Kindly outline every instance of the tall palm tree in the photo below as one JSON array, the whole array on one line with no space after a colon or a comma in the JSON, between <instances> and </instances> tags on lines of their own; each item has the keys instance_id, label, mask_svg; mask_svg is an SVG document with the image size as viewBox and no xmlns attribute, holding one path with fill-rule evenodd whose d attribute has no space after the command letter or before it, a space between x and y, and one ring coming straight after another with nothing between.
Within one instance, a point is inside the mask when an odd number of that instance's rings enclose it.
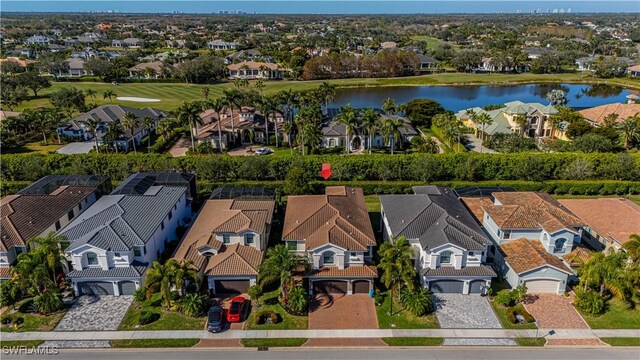
<instances>
[{"instance_id":1,"label":"tall palm tree","mask_svg":"<svg viewBox=\"0 0 640 360\"><path fill-rule=\"evenodd\" d=\"M283 243L271 248L268 248L265 259L261 265L258 277L259 282L263 287L268 284L279 281L281 295L286 296L288 292L287 286L295 271L304 269L305 271L309 269L309 263L307 259L291 251Z\"/></svg>"},{"instance_id":2,"label":"tall palm tree","mask_svg":"<svg viewBox=\"0 0 640 360\"><path fill-rule=\"evenodd\" d=\"M122 126L125 131L128 130L131 134L131 138L133 146L134 153L137 153L136 147L135 130L139 124L139 119L133 112L128 112L124 114L121 122Z\"/></svg>"},{"instance_id":3,"label":"tall palm tree","mask_svg":"<svg viewBox=\"0 0 640 360\"><path fill-rule=\"evenodd\" d=\"M383 272L381 279L384 284L391 292L391 301L390 314L393 315L393 303L400 289L404 286L407 290L412 291L414 287L414 279L416 275L412 258L413 252L410 244L404 236L400 236L392 241L383 243L378 251L380 259L378 266Z\"/></svg>"},{"instance_id":4,"label":"tall palm tree","mask_svg":"<svg viewBox=\"0 0 640 360\"><path fill-rule=\"evenodd\" d=\"M402 135L401 130L407 128L406 123L402 120L398 118L387 118L382 121L381 131L385 139L385 143L389 144L391 148L391 154L394 155L394 150L396 143L402 143Z\"/></svg>"},{"instance_id":5,"label":"tall palm tree","mask_svg":"<svg viewBox=\"0 0 640 360\"><path fill-rule=\"evenodd\" d=\"M175 127L175 124L174 119L167 118L160 121L159 122L157 127L156 132L158 135L162 136L163 140L166 140L171 133Z\"/></svg>"},{"instance_id":6,"label":"tall palm tree","mask_svg":"<svg viewBox=\"0 0 640 360\"><path fill-rule=\"evenodd\" d=\"M318 125L314 123L310 122L305 124L303 129L304 135L304 145L308 146L312 153L321 146L323 138L323 134Z\"/></svg>"},{"instance_id":7,"label":"tall palm tree","mask_svg":"<svg viewBox=\"0 0 640 360\"><path fill-rule=\"evenodd\" d=\"M230 111L231 119L231 124L232 140L235 145L236 137L234 123L235 122L234 115L234 108L238 108L239 111L241 111L241 103L242 93L237 89L231 88L227 88L223 90L223 98L226 104Z\"/></svg>"},{"instance_id":8,"label":"tall palm tree","mask_svg":"<svg viewBox=\"0 0 640 360\"><path fill-rule=\"evenodd\" d=\"M225 110L227 105L223 98L217 98L209 102L209 107L215 112L217 117L218 139L218 150L222 153L222 129L221 131L222 125L221 120L222 114Z\"/></svg>"},{"instance_id":9,"label":"tall palm tree","mask_svg":"<svg viewBox=\"0 0 640 360\"><path fill-rule=\"evenodd\" d=\"M147 132L148 140L147 152L150 152L151 144L151 138L154 122L154 121L151 117L147 116L146 116L142 119L141 123Z\"/></svg>"},{"instance_id":10,"label":"tall palm tree","mask_svg":"<svg viewBox=\"0 0 640 360\"><path fill-rule=\"evenodd\" d=\"M519 131L521 136L524 136L525 134L525 128L528 123L528 120L526 116L522 115L515 115L513 118L514 120L520 127ZM554 117L553 115L552 118ZM554 123L553 121L552 124Z\"/></svg>"},{"instance_id":11,"label":"tall palm tree","mask_svg":"<svg viewBox=\"0 0 640 360\"><path fill-rule=\"evenodd\" d=\"M373 108L368 108L364 110L362 117L362 125L367 129L369 154L371 154L372 150L372 145L373 137L375 134L375 129L379 126L380 120L380 116Z\"/></svg>"},{"instance_id":12,"label":"tall palm tree","mask_svg":"<svg viewBox=\"0 0 640 360\"><path fill-rule=\"evenodd\" d=\"M382 108L383 112L388 115L393 115L397 113L398 109L398 108L393 98L387 98L383 101Z\"/></svg>"},{"instance_id":13,"label":"tall palm tree","mask_svg":"<svg viewBox=\"0 0 640 360\"><path fill-rule=\"evenodd\" d=\"M54 287L54 284L49 277L49 272L46 265L47 261L44 257L45 252L34 252L22 253L17 257L17 262L12 271L14 278L24 292L28 293L33 296L50 287Z\"/></svg>"},{"instance_id":14,"label":"tall palm tree","mask_svg":"<svg viewBox=\"0 0 640 360\"><path fill-rule=\"evenodd\" d=\"M640 261L640 234L632 234L627 242L623 244L623 248L629 257L632 261L636 262Z\"/></svg>"},{"instance_id":15,"label":"tall palm tree","mask_svg":"<svg viewBox=\"0 0 640 360\"><path fill-rule=\"evenodd\" d=\"M284 122L283 125L283 130L287 138L288 146L289 144L291 154L293 155L293 149L291 141L291 135L293 128L293 124L290 122Z\"/></svg>"},{"instance_id":16,"label":"tall palm tree","mask_svg":"<svg viewBox=\"0 0 640 360\"><path fill-rule=\"evenodd\" d=\"M103 99L109 99L110 103L114 103L112 101L112 99L117 97L117 95L111 90L107 90L103 92Z\"/></svg>"},{"instance_id":17,"label":"tall palm tree","mask_svg":"<svg viewBox=\"0 0 640 360\"><path fill-rule=\"evenodd\" d=\"M61 243L66 239L62 236L58 235L54 232L51 232L43 237L35 237L28 242L36 247L32 251L41 254L45 261L47 267L51 273L53 282L55 283L56 277L56 270L60 267L62 260Z\"/></svg>"},{"instance_id":18,"label":"tall palm tree","mask_svg":"<svg viewBox=\"0 0 640 360\"><path fill-rule=\"evenodd\" d=\"M95 100L96 94L97 96L97 91L93 89L86 89L85 91L85 95L90 98Z\"/></svg>"},{"instance_id":19,"label":"tall palm tree","mask_svg":"<svg viewBox=\"0 0 640 360\"><path fill-rule=\"evenodd\" d=\"M47 130L49 130L51 126L51 119L46 110L37 110L32 112L27 115L33 126L35 128L43 135L43 141L46 145L48 143L46 134Z\"/></svg>"},{"instance_id":20,"label":"tall palm tree","mask_svg":"<svg viewBox=\"0 0 640 360\"><path fill-rule=\"evenodd\" d=\"M184 293L184 286L186 281L191 281L197 285L199 281L198 273L194 269L192 261L188 260L179 262L173 259L169 259L166 264L172 267L173 277L173 282L176 288L180 294Z\"/></svg>"},{"instance_id":21,"label":"tall palm tree","mask_svg":"<svg viewBox=\"0 0 640 360\"><path fill-rule=\"evenodd\" d=\"M624 140L624 146L627 150L631 142L640 139L640 112L635 115L629 117L622 121L618 123L617 128Z\"/></svg>"},{"instance_id":22,"label":"tall palm tree","mask_svg":"<svg viewBox=\"0 0 640 360\"><path fill-rule=\"evenodd\" d=\"M100 153L99 152L98 139L98 129L100 125L100 120L92 119L94 118L90 118L85 121L85 127L86 127L85 131L92 135L94 139L95 143L96 152Z\"/></svg>"},{"instance_id":23,"label":"tall palm tree","mask_svg":"<svg viewBox=\"0 0 640 360\"><path fill-rule=\"evenodd\" d=\"M164 265L157 261L154 261L152 267L148 269L146 276L147 285L149 290L159 288L162 299L162 303L166 308L170 307L171 301L171 291L172 281L175 277L174 270L169 263Z\"/></svg>"},{"instance_id":24,"label":"tall palm tree","mask_svg":"<svg viewBox=\"0 0 640 360\"><path fill-rule=\"evenodd\" d=\"M329 83L325 81L321 83L318 89L317 89L319 94L320 100L323 104L326 111L328 108L328 103L332 102L334 100L336 92L336 86Z\"/></svg>"},{"instance_id":25,"label":"tall palm tree","mask_svg":"<svg viewBox=\"0 0 640 360\"><path fill-rule=\"evenodd\" d=\"M484 140L485 128L487 125L491 125L493 123L493 119L485 112L478 114L475 118L474 122L481 125L481 141L482 143L480 149L482 154L483 151L484 145Z\"/></svg>"},{"instance_id":26,"label":"tall palm tree","mask_svg":"<svg viewBox=\"0 0 640 360\"><path fill-rule=\"evenodd\" d=\"M181 106L177 110L177 118L180 123L184 124L189 126L190 130L192 149L192 151L195 151L194 134L194 128L199 125L202 125L202 119L200 116L201 111L201 107L200 102L194 101L192 102L183 102Z\"/></svg>"},{"instance_id":27,"label":"tall palm tree","mask_svg":"<svg viewBox=\"0 0 640 360\"><path fill-rule=\"evenodd\" d=\"M113 142L114 147L117 155L119 151L118 141L123 134L124 132L120 120L114 120L108 124L108 128L107 130L106 137L110 138Z\"/></svg>"},{"instance_id":28,"label":"tall palm tree","mask_svg":"<svg viewBox=\"0 0 640 360\"><path fill-rule=\"evenodd\" d=\"M206 102L207 101L209 100L209 94L210 90L208 86L207 88L206 86L201 88L201 92Z\"/></svg>"},{"instance_id":29,"label":"tall palm tree","mask_svg":"<svg viewBox=\"0 0 640 360\"><path fill-rule=\"evenodd\" d=\"M357 136L357 131L360 125L360 118L358 112L354 107L348 104L341 108L339 113L335 117L336 122L339 124L345 125L346 131L346 151L348 155L351 150L351 134L356 134Z\"/></svg>"}]
</instances>

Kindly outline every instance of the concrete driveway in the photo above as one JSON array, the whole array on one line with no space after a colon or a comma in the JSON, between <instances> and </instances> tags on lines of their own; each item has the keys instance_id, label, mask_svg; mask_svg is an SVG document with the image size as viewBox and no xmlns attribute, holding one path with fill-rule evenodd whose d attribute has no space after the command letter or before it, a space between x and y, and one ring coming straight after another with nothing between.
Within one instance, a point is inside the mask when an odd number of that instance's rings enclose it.
<instances>
[{"instance_id":1,"label":"concrete driveway","mask_svg":"<svg viewBox=\"0 0 640 360\"><path fill-rule=\"evenodd\" d=\"M364 294L342 295L344 294L317 294L315 298L311 301L308 319L308 329L378 329L378 324L377 315L374 302L368 295Z\"/></svg>"},{"instance_id":2,"label":"concrete driveway","mask_svg":"<svg viewBox=\"0 0 640 360\"><path fill-rule=\"evenodd\" d=\"M54 331L98 331L117 330L128 309L133 301L133 296L110 296L106 295L98 296L91 296L85 295L77 298L76 301L62 319Z\"/></svg>"},{"instance_id":3,"label":"concrete driveway","mask_svg":"<svg viewBox=\"0 0 640 360\"><path fill-rule=\"evenodd\" d=\"M93 141L88 141L84 142L76 142L70 143L57 150L56 152L62 154L87 154L93 149L94 143Z\"/></svg>"},{"instance_id":4,"label":"concrete driveway","mask_svg":"<svg viewBox=\"0 0 640 360\"><path fill-rule=\"evenodd\" d=\"M436 314L441 328L479 328L483 329L494 328L502 328L502 327L486 297L475 294L466 295L458 294L434 294L434 304L436 308Z\"/></svg>"}]
</instances>

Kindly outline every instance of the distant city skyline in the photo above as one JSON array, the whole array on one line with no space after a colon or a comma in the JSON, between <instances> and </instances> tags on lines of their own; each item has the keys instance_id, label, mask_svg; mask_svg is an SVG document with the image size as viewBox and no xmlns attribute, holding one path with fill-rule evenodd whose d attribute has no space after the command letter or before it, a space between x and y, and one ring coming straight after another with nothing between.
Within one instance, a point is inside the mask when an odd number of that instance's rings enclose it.
<instances>
[{"instance_id":1,"label":"distant city skyline","mask_svg":"<svg viewBox=\"0 0 640 360\"><path fill-rule=\"evenodd\" d=\"M611 1L448 1L321 1L314 0L298 1L150 1L58 1L2 0L2 12L77 12L152 13L190 13L197 14L226 13L257 14L404 14L491 13L603 13L640 12L640 1L623 0Z\"/></svg>"}]
</instances>

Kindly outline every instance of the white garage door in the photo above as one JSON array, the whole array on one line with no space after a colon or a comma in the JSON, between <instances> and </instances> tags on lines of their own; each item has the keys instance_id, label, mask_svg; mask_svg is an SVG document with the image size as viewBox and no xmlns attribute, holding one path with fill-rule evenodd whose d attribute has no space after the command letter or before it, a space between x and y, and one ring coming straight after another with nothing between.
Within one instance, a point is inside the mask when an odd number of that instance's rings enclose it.
<instances>
[{"instance_id":1,"label":"white garage door","mask_svg":"<svg viewBox=\"0 0 640 360\"><path fill-rule=\"evenodd\" d=\"M558 291L559 281L547 280L530 280L524 282L527 287L528 293L557 293Z\"/></svg>"}]
</instances>

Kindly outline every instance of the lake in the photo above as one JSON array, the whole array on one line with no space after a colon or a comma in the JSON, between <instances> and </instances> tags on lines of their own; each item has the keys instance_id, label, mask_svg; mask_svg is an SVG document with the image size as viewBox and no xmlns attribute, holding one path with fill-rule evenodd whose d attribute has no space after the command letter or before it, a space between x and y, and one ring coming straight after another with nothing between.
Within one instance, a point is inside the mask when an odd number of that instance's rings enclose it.
<instances>
[{"instance_id":1,"label":"lake","mask_svg":"<svg viewBox=\"0 0 640 360\"><path fill-rule=\"evenodd\" d=\"M337 89L333 106L343 106L349 103L355 107L360 108L372 107L380 108L384 99L391 97L399 104L405 103L416 98L428 98L437 101L446 109L454 111L475 107L481 107L492 104L503 104L507 102L518 100L525 102L539 102L547 105L546 95L550 90L557 89L563 90L567 93L568 105L579 109L617 102L627 102L626 96L632 92L621 87L606 85L550 84L530 84L526 85L495 85L467 86L424 86L402 87L354 88Z\"/></svg>"}]
</instances>

